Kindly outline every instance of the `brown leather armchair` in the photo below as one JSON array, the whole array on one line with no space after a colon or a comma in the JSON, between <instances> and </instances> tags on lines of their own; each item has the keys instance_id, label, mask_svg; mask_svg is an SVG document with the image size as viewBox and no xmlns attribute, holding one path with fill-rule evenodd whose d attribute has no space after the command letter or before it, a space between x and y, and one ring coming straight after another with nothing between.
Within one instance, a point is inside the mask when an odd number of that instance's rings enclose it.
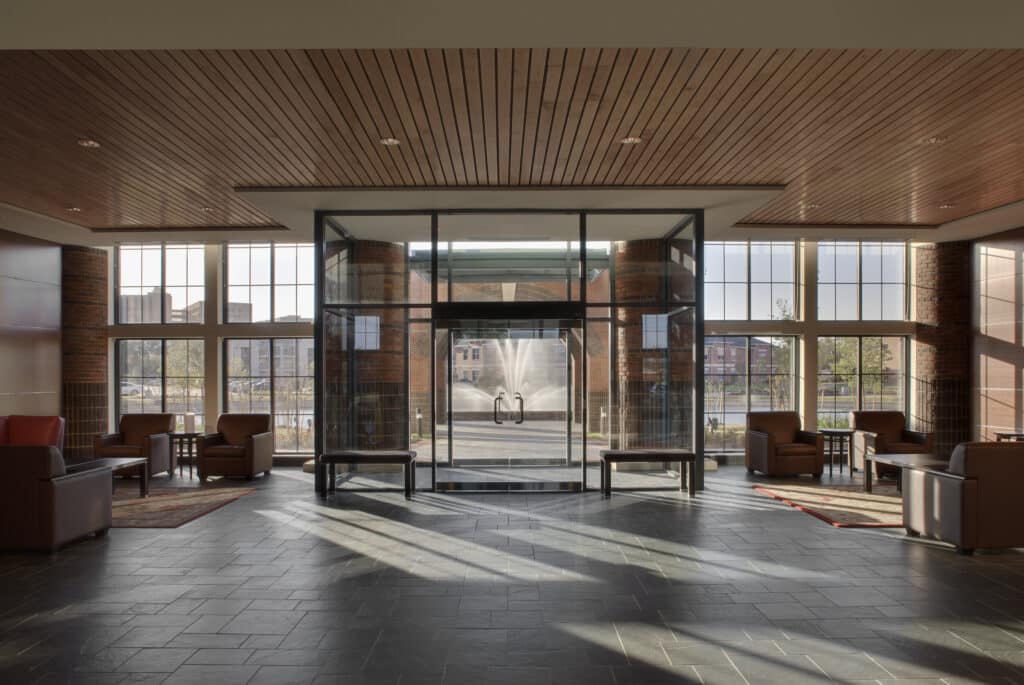
<instances>
[{"instance_id":1,"label":"brown leather armchair","mask_svg":"<svg viewBox=\"0 0 1024 685\"><path fill-rule=\"evenodd\" d=\"M3 446L0 450L4 471L0 484L0 548L7 550L36 550L53 551L66 543L91 534L104 535L112 524L111 470L105 468L82 471L68 474L60 451L52 446Z\"/></svg>"},{"instance_id":2,"label":"brown leather armchair","mask_svg":"<svg viewBox=\"0 0 1024 685\"><path fill-rule=\"evenodd\" d=\"M933 450L932 434L906 430L906 422L904 412L894 411L852 411L850 415L850 427L855 431L852 437L853 468L863 470L865 451L875 454L898 453L928 454ZM895 477L900 469L884 464L876 463L876 473L879 477L886 476Z\"/></svg>"},{"instance_id":3,"label":"brown leather armchair","mask_svg":"<svg viewBox=\"0 0 1024 685\"><path fill-rule=\"evenodd\" d=\"M240 476L251 480L259 472L269 475L272 465L274 439L270 414L223 414L218 419L216 433L201 436L198 441L198 474L201 482L210 476Z\"/></svg>"},{"instance_id":4,"label":"brown leather armchair","mask_svg":"<svg viewBox=\"0 0 1024 685\"><path fill-rule=\"evenodd\" d=\"M759 471L766 475L796 475L807 473L820 478L824 465L824 436L818 433L801 430L801 420L797 412L751 412L747 414L747 428L745 460L748 472Z\"/></svg>"},{"instance_id":5,"label":"brown leather armchair","mask_svg":"<svg viewBox=\"0 0 1024 685\"><path fill-rule=\"evenodd\" d=\"M902 477L903 522L908 534L929 536L954 544L960 553L970 554L977 548L1024 548L1024 499L1020 495L1020 484L1024 478L1024 443L963 443L954 448L947 470L921 469L904 469Z\"/></svg>"},{"instance_id":6,"label":"brown leather armchair","mask_svg":"<svg viewBox=\"0 0 1024 685\"><path fill-rule=\"evenodd\" d=\"M146 457L149 461L149 471L150 477L165 470L173 478L176 464L170 445L169 433L174 430L174 415L169 413L159 414L125 414L121 416L118 433L97 436L94 440L94 458L115 457ZM125 475L141 475L137 466L135 469L120 471Z\"/></svg>"}]
</instances>

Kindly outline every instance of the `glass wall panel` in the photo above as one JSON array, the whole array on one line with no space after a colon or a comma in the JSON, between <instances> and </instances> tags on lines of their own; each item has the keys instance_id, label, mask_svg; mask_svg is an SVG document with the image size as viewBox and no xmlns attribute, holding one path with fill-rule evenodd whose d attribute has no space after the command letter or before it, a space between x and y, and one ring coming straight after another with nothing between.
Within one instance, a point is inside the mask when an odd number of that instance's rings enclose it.
<instances>
[{"instance_id":1,"label":"glass wall panel","mask_svg":"<svg viewBox=\"0 0 1024 685\"><path fill-rule=\"evenodd\" d=\"M407 216L347 216L330 218L325 228L325 270L324 293L326 304L429 304L431 300L431 217L423 215Z\"/></svg>"},{"instance_id":2,"label":"glass wall panel","mask_svg":"<svg viewBox=\"0 0 1024 685\"><path fill-rule=\"evenodd\" d=\"M705 446L710 451L734 451L744 449L746 412L751 411L791 411L796 409L796 372L797 338L790 336L710 336L705 338L704 355L705 387Z\"/></svg>"},{"instance_id":3,"label":"glass wall panel","mask_svg":"<svg viewBox=\"0 0 1024 685\"><path fill-rule=\"evenodd\" d=\"M818 418L820 427L848 427L848 412L855 410L891 410L907 412L906 383L907 338L901 336L819 337Z\"/></svg>"},{"instance_id":4,"label":"glass wall panel","mask_svg":"<svg viewBox=\"0 0 1024 685\"><path fill-rule=\"evenodd\" d=\"M906 316L906 243L884 242L857 242L823 241L818 244L818 320L904 320Z\"/></svg>"},{"instance_id":5,"label":"glass wall panel","mask_svg":"<svg viewBox=\"0 0 1024 685\"><path fill-rule=\"evenodd\" d=\"M324 416L326 449L408 449L410 438L407 416L409 409L408 388L406 370L406 350L408 331L405 310L400 308L374 309L333 309L324 311Z\"/></svg>"},{"instance_id":6,"label":"glass wall panel","mask_svg":"<svg viewBox=\"0 0 1024 685\"><path fill-rule=\"evenodd\" d=\"M258 338L254 339L230 339L225 342L225 407L228 412L271 414L273 418L276 452L308 453L313 450L314 386L314 351L312 338Z\"/></svg>"},{"instance_id":7,"label":"glass wall panel","mask_svg":"<svg viewBox=\"0 0 1024 685\"><path fill-rule=\"evenodd\" d=\"M204 349L202 339L125 339L117 341L117 364L116 381L118 388L117 417L129 413L174 413L176 418L176 430L184 430L184 414L194 413L197 430L204 431L204 372Z\"/></svg>"},{"instance_id":8,"label":"glass wall panel","mask_svg":"<svg viewBox=\"0 0 1024 685\"><path fill-rule=\"evenodd\" d=\"M440 216L438 239L445 249L439 251L439 301L460 302L548 302L578 300L580 219L578 214L454 214Z\"/></svg>"},{"instance_id":9,"label":"glass wall panel","mask_svg":"<svg viewBox=\"0 0 1024 685\"><path fill-rule=\"evenodd\" d=\"M587 303L644 304L666 306L692 303L695 291L694 225L692 216L685 214L613 214L587 213Z\"/></svg>"}]
</instances>

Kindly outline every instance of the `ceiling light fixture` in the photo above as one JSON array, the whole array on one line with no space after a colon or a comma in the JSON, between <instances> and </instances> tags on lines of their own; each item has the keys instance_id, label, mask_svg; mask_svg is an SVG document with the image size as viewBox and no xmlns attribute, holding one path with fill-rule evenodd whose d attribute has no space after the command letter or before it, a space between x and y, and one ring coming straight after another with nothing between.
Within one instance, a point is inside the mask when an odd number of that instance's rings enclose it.
<instances>
[{"instance_id":1,"label":"ceiling light fixture","mask_svg":"<svg viewBox=\"0 0 1024 685\"><path fill-rule=\"evenodd\" d=\"M940 210L941 209L951 209L955 207L955 204L951 203L944 203L939 205Z\"/></svg>"},{"instance_id":2,"label":"ceiling light fixture","mask_svg":"<svg viewBox=\"0 0 1024 685\"><path fill-rule=\"evenodd\" d=\"M82 210L78 207L72 206L66 208L66 211L72 213L78 213Z\"/></svg>"},{"instance_id":3,"label":"ceiling light fixture","mask_svg":"<svg viewBox=\"0 0 1024 685\"><path fill-rule=\"evenodd\" d=\"M821 207L821 205L817 203L802 203L802 206L806 209L817 209Z\"/></svg>"},{"instance_id":4,"label":"ceiling light fixture","mask_svg":"<svg viewBox=\"0 0 1024 685\"><path fill-rule=\"evenodd\" d=\"M937 145L946 142L947 138L946 136L936 135L924 139L924 142L929 145Z\"/></svg>"},{"instance_id":5,"label":"ceiling light fixture","mask_svg":"<svg viewBox=\"0 0 1024 685\"><path fill-rule=\"evenodd\" d=\"M619 143L623 145L634 145L638 144L642 142L642 138L635 136L627 136L620 139Z\"/></svg>"},{"instance_id":6,"label":"ceiling light fixture","mask_svg":"<svg viewBox=\"0 0 1024 685\"><path fill-rule=\"evenodd\" d=\"M208 214L212 214L216 211L213 207L205 206L202 209L203 212Z\"/></svg>"},{"instance_id":7,"label":"ceiling light fixture","mask_svg":"<svg viewBox=\"0 0 1024 685\"><path fill-rule=\"evenodd\" d=\"M82 138L77 140L78 145L84 148L91 149L96 149L101 147L101 144L97 141L93 139L86 138Z\"/></svg>"},{"instance_id":8,"label":"ceiling light fixture","mask_svg":"<svg viewBox=\"0 0 1024 685\"><path fill-rule=\"evenodd\" d=\"M385 146L391 147L400 145L400 141L396 138L390 137L384 137L379 140L380 143Z\"/></svg>"}]
</instances>

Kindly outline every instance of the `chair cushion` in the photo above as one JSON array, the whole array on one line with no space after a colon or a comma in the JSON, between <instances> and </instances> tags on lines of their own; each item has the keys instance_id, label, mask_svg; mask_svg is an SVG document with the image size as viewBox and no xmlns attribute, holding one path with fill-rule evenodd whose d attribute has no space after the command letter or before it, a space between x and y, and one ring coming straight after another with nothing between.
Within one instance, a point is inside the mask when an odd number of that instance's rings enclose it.
<instances>
[{"instance_id":1,"label":"chair cushion","mask_svg":"<svg viewBox=\"0 0 1024 685\"><path fill-rule=\"evenodd\" d=\"M776 443L776 454L780 456L814 456L816 453L816 446L804 443Z\"/></svg>"},{"instance_id":2,"label":"chair cushion","mask_svg":"<svg viewBox=\"0 0 1024 685\"><path fill-rule=\"evenodd\" d=\"M245 456L246 450L245 446L231 445L216 445L204 448L204 456L209 457L223 457L240 458Z\"/></svg>"},{"instance_id":3,"label":"chair cushion","mask_svg":"<svg viewBox=\"0 0 1024 685\"><path fill-rule=\"evenodd\" d=\"M94 456L98 458L106 457L110 458L127 457L140 457L142 453L142 445L109 445L94 450Z\"/></svg>"},{"instance_id":4,"label":"chair cushion","mask_svg":"<svg viewBox=\"0 0 1024 685\"><path fill-rule=\"evenodd\" d=\"M142 446L149 435L172 432L174 427L174 415L169 413L161 414L126 414L121 416L120 423L120 433L122 433L124 445L131 445Z\"/></svg>"},{"instance_id":5,"label":"chair cushion","mask_svg":"<svg viewBox=\"0 0 1024 685\"><path fill-rule=\"evenodd\" d=\"M269 414L222 414L219 418L217 424L217 431L223 435L224 441L230 445L245 446L248 438L253 435L271 431L271 418Z\"/></svg>"},{"instance_id":6,"label":"chair cushion","mask_svg":"<svg viewBox=\"0 0 1024 685\"><path fill-rule=\"evenodd\" d=\"M61 428L61 418L56 416L36 416L12 415L7 418L7 430L8 444L15 445L38 445L60 447L59 443Z\"/></svg>"}]
</instances>

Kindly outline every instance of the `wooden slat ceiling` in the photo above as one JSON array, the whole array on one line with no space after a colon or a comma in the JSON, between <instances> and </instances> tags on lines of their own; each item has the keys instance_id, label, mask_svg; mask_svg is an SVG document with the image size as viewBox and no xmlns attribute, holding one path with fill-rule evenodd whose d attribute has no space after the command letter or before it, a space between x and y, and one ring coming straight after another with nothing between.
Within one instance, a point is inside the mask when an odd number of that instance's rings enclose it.
<instances>
[{"instance_id":1,"label":"wooden slat ceiling","mask_svg":"<svg viewBox=\"0 0 1024 685\"><path fill-rule=\"evenodd\" d=\"M694 186L786 184L785 193L744 220L756 224L934 225L1024 198L1024 51L672 49L445 50L287 51L0 52L0 201L94 228L264 226L274 222L233 193L235 187ZM75 142L83 137L101 142L100 149L85 149ZM642 138L640 145L619 144L626 135ZM399 146L383 146L380 139L397 137Z\"/></svg>"}]
</instances>

